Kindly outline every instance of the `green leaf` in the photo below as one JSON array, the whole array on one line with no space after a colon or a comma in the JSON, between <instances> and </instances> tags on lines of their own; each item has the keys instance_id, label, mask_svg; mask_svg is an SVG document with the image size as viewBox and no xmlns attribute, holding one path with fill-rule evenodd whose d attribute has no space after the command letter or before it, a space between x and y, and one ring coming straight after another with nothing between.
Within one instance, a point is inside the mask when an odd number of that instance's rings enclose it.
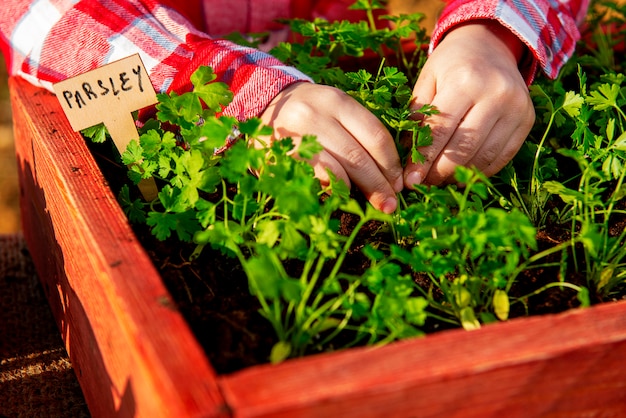
<instances>
[{"instance_id":1,"label":"green leaf","mask_svg":"<svg viewBox=\"0 0 626 418\"><path fill-rule=\"evenodd\" d=\"M475 315L473 308L468 306L460 310L459 314L459 318L461 322L462 327L466 330L473 330L480 329L480 324Z\"/></svg>"},{"instance_id":2,"label":"green leaf","mask_svg":"<svg viewBox=\"0 0 626 418\"><path fill-rule=\"evenodd\" d=\"M610 117L607 123L605 131L606 131L606 137L608 141L608 142L612 142L615 132L615 119Z\"/></svg>"},{"instance_id":3,"label":"green leaf","mask_svg":"<svg viewBox=\"0 0 626 418\"><path fill-rule=\"evenodd\" d=\"M268 136L272 134L273 130L271 127L264 125L260 118L251 118L247 120L240 122L238 126L240 132L253 138L256 138L260 136Z\"/></svg>"},{"instance_id":4,"label":"green leaf","mask_svg":"<svg viewBox=\"0 0 626 418\"><path fill-rule=\"evenodd\" d=\"M384 76L384 80L393 86L402 86L409 82L405 74L401 72L395 67L384 67L383 70Z\"/></svg>"},{"instance_id":5,"label":"green leaf","mask_svg":"<svg viewBox=\"0 0 626 418\"><path fill-rule=\"evenodd\" d=\"M257 211L259 206L256 201L251 199L247 196L240 194L234 196L232 207L232 215L235 220L244 220L251 215Z\"/></svg>"},{"instance_id":6,"label":"green leaf","mask_svg":"<svg viewBox=\"0 0 626 418\"><path fill-rule=\"evenodd\" d=\"M186 92L179 96L176 92L172 92L168 95L162 94L157 95L159 102L156 106L158 111L157 116L158 120L178 125L184 128L188 128L195 124L202 112L202 107L196 95L190 92Z\"/></svg>"},{"instance_id":7,"label":"green leaf","mask_svg":"<svg viewBox=\"0 0 626 418\"><path fill-rule=\"evenodd\" d=\"M272 364L276 364L280 363L289 358L291 354L292 350L292 346L289 342L283 341L278 341L272 348L270 354L270 361Z\"/></svg>"},{"instance_id":8,"label":"green leaf","mask_svg":"<svg viewBox=\"0 0 626 418\"><path fill-rule=\"evenodd\" d=\"M129 143L126 148L126 150L121 154L123 164L129 165L141 162L143 158L143 149L141 145L140 145L138 141L133 139Z\"/></svg>"},{"instance_id":9,"label":"green leaf","mask_svg":"<svg viewBox=\"0 0 626 418\"><path fill-rule=\"evenodd\" d=\"M161 190L158 195L159 199L165 210L174 212L178 212L184 209L184 204L182 203L180 198L181 192L179 188L174 188L166 184Z\"/></svg>"},{"instance_id":10,"label":"green leaf","mask_svg":"<svg viewBox=\"0 0 626 418\"><path fill-rule=\"evenodd\" d=\"M318 142L315 136L309 135L304 135L300 144L297 148L297 153L302 159L307 160L312 160L314 156L320 153L324 149L322 145Z\"/></svg>"},{"instance_id":11,"label":"green leaf","mask_svg":"<svg viewBox=\"0 0 626 418\"><path fill-rule=\"evenodd\" d=\"M107 138L108 132L104 124L100 123L100 124L81 130L81 134L88 138L90 138L92 142L97 143L104 143Z\"/></svg>"},{"instance_id":12,"label":"green leaf","mask_svg":"<svg viewBox=\"0 0 626 418\"><path fill-rule=\"evenodd\" d=\"M214 112L219 112L233 100L233 94L226 83L219 82L215 82L194 88L194 93L203 100L208 109L212 110Z\"/></svg>"},{"instance_id":13,"label":"green leaf","mask_svg":"<svg viewBox=\"0 0 626 418\"><path fill-rule=\"evenodd\" d=\"M454 288L455 290L454 295L456 304L459 308L463 308L468 307L471 303L472 299L472 295L470 291L460 284L455 284Z\"/></svg>"},{"instance_id":14,"label":"green leaf","mask_svg":"<svg viewBox=\"0 0 626 418\"><path fill-rule=\"evenodd\" d=\"M193 238L195 243L202 245L210 243L212 247L218 249L229 256L235 256L239 250L238 251L238 246L243 243L243 239L240 233L239 225L232 222L227 225L224 222L218 221L211 224L203 230L199 230L195 233Z\"/></svg>"},{"instance_id":15,"label":"green leaf","mask_svg":"<svg viewBox=\"0 0 626 418\"><path fill-rule=\"evenodd\" d=\"M140 167L136 165L133 165L129 167L129 171L127 173L128 177L132 182L132 183L136 185L140 183L143 178L143 172Z\"/></svg>"},{"instance_id":16,"label":"green leaf","mask_svg":"<svg viewBox=\"0 0 626 418\"><path fill-rule=\"evenodd\" d=\"M601 291L605 286L607 286L613 277L615 269L612 265L608 265L601 270L599 280L597 281L596 288Z\"/></svg>"},{"instance_id":17,"label":"green leaf","mask_svg":"<svg viewBox=\"0 0 626 418\"><path fill-rule=\"evenodd\" d=\"M295 303L299 302L302 298L303 287L300 281L295 279L289 278L283 278L280 283L280 290L282 298L289 303Z\"/></svg>"},{"instance_id":18,"label":"green leaf","mask_svg":"<svg viewBox=\"0 0 626 418\"><path fill-rule=\"evenodd\" d=\"M264 299L278 299L281 294L281 273L277 268L266 250L263 253L253 256L246 261L246 272L254 290L259 292Z\"/></svg>"},{"instance_id":19,"label":"green leaf","mask_svg":"<svg viewBox=\"0 0 626 418\"><path fill-rule=\"evenodd\" d=\"M563 110L565 110L568 115L572 117L579 116L581 108L584 102L584 98L580 95L574 92L568 91L565 96L563 105L562 106Z\"/></svg>"},{"instance_id":20,"label":"green leaf","mask_svg":"<svg viewBox=\"0 0 626 418\"><path fill-rule=\"evenodd\" d=\"M404 305L404 301L399 298L393 297L388 296L383 293L377 294L377 302L375 303L375 307L377 315L382 318L391 318L402 315L405 309Z\"/></svg>"},{"instance_id":21,"label":"green leaf","mask_svg":"<svg viewBox=\"0 0 626 418\"><path fill-rule=\"evenodd\" d=\"M581 302L581 307L589 307L591 303L590 301L589 290L585 287L581 287L577 295L578 300Z\"/></svg>"},{"instance_id":22,"label":"green leaf","mask_svg":"<svg viewBox=\"0 0 626 418\"><path fill-rule=\"evenodd\" d=\"M550 193L558 195L565 203L572 204L584 200L584 194L575 190L571 189L567 187L561 183L556 181L547 181L543 183L544 189Z\"/></svg>"},{"instance_id":23,"label":"green leaf","mask_svg":"<svg viewBox=\"0 0 626 418\"><path fill-rule=\"evenodd\" d=\"M193 94L201 98L207 107L207 108L216 113L221 111L223 106L227 105L232 101L233 93L225 83L219 82L213 82L217 77L212 68L207 66L201 66L191 75L190 79L194 87ZM201 114L201 110L196 113Z\"/></svg>"},{"instance_id":24,"label":"green leaf","mask_svg":"<svg viewBox=\"0 0 626 418\"><path fill-rule=\"evenodd\" d=\"M613 145L612 146L615 150L622 151L626 151L626 132L623 132L615 141Z\"/></svg>"},{"instance_id":25,"label":"green leaf","mask_svg":"<svg viewBox=\"0 0 626 418\"><path fill-rule=\"evenodd\" d=\"M178 239L185 242L191 241L193 235L201 228L197 221L194 213L190 211L178 213L160 212L150 212L146 221L147 225L152 226L152 233L160 240L164 240L170 237L172 232L176 232Z\"/></svg>"},{"instance_id":26,"label":"green leaf","mask_svg":"<svg viewBox=\"0 0 626 418\"><path fill-rule=\"evenodd\" d=\"M597 225L590 224L586 222L584 222L579 233L579 238L585 247L585 249L591 256L596 257L604 243L603 235L598 229Z\"/></svg>"},{"instance_id":27,"label":"green leaf","mask_svg":"<svg viewBox=\"0 0 626 418\"><path fill-rule=\"evenodd\" d=\"M510 308L510 303L508 295L505 291L497 288L494 292L492 301L494 308L494 312L498 319L504 321L508 319Z\"/></svg>"},{"instance_id":28,"label":"green leaf","mask_svg":"<svg viewBox=\"0 0 626 418\"><path fill-rule=\"evenodd\" d=\"M428 316L426 310L429 304L427 299L422 297L410 297L405 302L406 318L409 323L416 325L423 326Z\"/></svg>"},{"instance_id":29,"label":"green leaf","mask_svg":"<svg viewBox=\"0 0 626 418\"><path fill-rule=\"evenodd\" d=\"M139 142L143 151L142 157L147 158L151 158L158 154L161 149L162 140L161 136L159 132L155 130L150 130L140 136ZM173 135L170 131L168 134Z\"/></svg>"},{"instance_id":30,"label":"green leaf","mask_svg":"<svg viewBox=\"0 0 626 418\"><path fill-rule=\"evenodd\" d=\"M347 308L352 310L352 314L355 319L360 319L366 317L370 313L372 305L368 295L362 292L359 292L354 295L354 299L351 303L344 299L344 305L348 305ZM339 292L332 292L338 294L342 290L338 288ZM337 283L335 280L333 283Z\"/></svg>"},{"instance_id":31,"label":"green leaf","mask_svg":"<svg viewBox=\"0 0 626 418\"><path fill-rule=\"evenodd\" d=\"M592 91L586 99L587 102L592 105L594 109L602 111L614 107L618 107L617 101L620 91L619 85L606 83L599 86L597 90Z\"/></svg>"},{"instance_id":32,"label":"green leaf","mask_svg":"<svg viewBox=\"0 0 626 418\"><path fill-rule=\"evenodd\" d=\"M232 134L236 131L236 118L223 116L219 118L211 117L206 118L201 127L196 127L189 132L184 133L185 138L189 138L189 142L194 143L201 143L202 148L212 153L217 148L222 147L226 142L229 137L236 137Z\"/></svg>"},{"instance_id":33,"label":"green leaf","mask_svg":"<svg viewBox=\"0 0 626 418\"><path fill-rule=\"evenodd\" d=\"M249 170L257 169L262 166L265 160L265 154L263 150L248 147L248 144L241 142L237 142L229 149L225 153L220 165L219 171L221 176L232 183L236 183L242 178L251 175Z\"/></svg>"},{"instance_id":34,"label":"green leaf","mask_svg":"<svg viewBox=\"0 0 626 418\"><path fill-rule=\"evenodd\" d=\"M380 0L356 0L349 8L349 9L356 10L367 10L380 9L384 8L384 7Z\"/></svg>"},{"instance_id":35,"label":"green leaf","mask_svg":"<svg viewBox=\"0 0 626 418\"><path fill-rule=\"evenodd\" d=\"M351 199L342 204L341 209L342 211L356 215L361 219L365 218L365 214L358 201L354 200Z\"/></svg>"},{"instance_id":36,"label":"green leaf","mask_svg":"<svg viewBox=\"0 0 626 418\"><path fill-rule=\"evenodd\" d=\"M277 249L281 258L303 258L307 255L308 247L307 241L297 228L292 222L286 221L288 222L280 222L280 242Z\"/></svg>"},{"instance_id":37,"label":"green leaf","mask_svg":"<svg viewBox=\"0 0 626 418\"><path fill-rule=\"evenodd\" d=\"M341 323L338 319L330 317L325 317L321 319L316 321L311 327L313 331L314 329L315 334L318 334L328 330L337 328Z\"/></svg>"},{"instance_id":38,"label":"green leaf","mask_svg":"<svg viewBox=\"0 0 626 418\"><path fill-rule=\"evenodd\" d=\"M212 68L208 66L199 66L192 74L190 77L191 84L195 87L201 87L206 84L209 83L217 78L217 76L214 72Z\"/></svg>"},{"instance_id":39,"label":"green leaf","mask_svg":"<svg viewBox=\"0 0 626 418\"><path fill-rule=\"evenodd\" d=\"M371 244L372 243L367 243L363 248L362 250L361 250L363 254L371 260L374 261L382 261L385 256L385 253L381 251L374 248Z\"/></svg>"},{"instance_id":40,"label":"green leaf","mask_svg":"<svg viewBox=\"0 0 626 418\"><path fill-rule=\"evenodd\" d=\"M146 222L146 216L145 209L146 204L139 198L132 200L130 196L130 190L128 185L123 185L119 193L118 198L119 202L124 212L131 222L142 223Z\"/></svg>"},{"instance_id":41,"label":"green leaf","mask_svg":"<svg viewBox=\"0 0 626 418\"><path fill-rule=\"evenodd\" d=\"M174 218L170 216L166 213L158 212L150 212L148 216L146 221L147 225L152 226L152 232L158 240L164 240L170 237L172 231L176 229L176 222Z\"/></svg>"}]
</instances>

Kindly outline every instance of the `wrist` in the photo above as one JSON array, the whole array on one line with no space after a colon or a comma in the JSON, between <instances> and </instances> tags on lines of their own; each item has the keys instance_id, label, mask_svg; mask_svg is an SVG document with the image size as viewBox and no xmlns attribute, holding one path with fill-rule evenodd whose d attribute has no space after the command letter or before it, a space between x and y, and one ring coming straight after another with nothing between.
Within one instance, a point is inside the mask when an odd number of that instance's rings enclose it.
<instances>
[{"instance_id":1,"label":"wrist","mask_svg":"<svg viewBox=\"0 0 626 418\"><path fill-rule=\"evenodd\" d=\"M452 28L448 33L448 35L457 30L471 28L474 30L485 32L491 34L501 42L510 52L516 63L520 66L527 60L529 52L528 48L517 35L497 21L484 19L486 20L479 20L462 23Z\"/></svg>"},{"instance_id":2,"label":"wrist","mask_svg":"<svg viewBox=\"0 0 626 418\"><path fill-rule=\"evenodd\" d=\"M518 65L522 63L528 51L527 46L521 41L519 37L510 30L498 22L494 21L489 21L482 23L482 24L505 44L514 56Z\"/></svg>"}]
</instances>

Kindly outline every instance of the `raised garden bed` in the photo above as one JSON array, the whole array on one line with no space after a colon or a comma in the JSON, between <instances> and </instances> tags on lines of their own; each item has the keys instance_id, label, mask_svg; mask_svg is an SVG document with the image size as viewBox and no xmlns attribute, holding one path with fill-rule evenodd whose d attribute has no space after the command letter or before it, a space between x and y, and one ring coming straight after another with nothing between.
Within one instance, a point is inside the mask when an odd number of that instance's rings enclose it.
<instances>
[{"instance_id":1,"label":"raised garden bed","mask_svg":"<svg viewBox=\"0 0 626 418\"><path fill-rule=\"evenodd\" d=\"M10 79L21 192L23 231L93 416L268 416L477 416L619 416L626 408L626 379L621 368L626 351L626 302L611 303L561 314L518 319L487 326L475 331L454 330L374 348L358 348L287 361L278 365L259 365L225 375L216 373L175 306L155 268L135 236L80 135L71 131L55 96L20 79Z\"/></svg>"}]
</instances>

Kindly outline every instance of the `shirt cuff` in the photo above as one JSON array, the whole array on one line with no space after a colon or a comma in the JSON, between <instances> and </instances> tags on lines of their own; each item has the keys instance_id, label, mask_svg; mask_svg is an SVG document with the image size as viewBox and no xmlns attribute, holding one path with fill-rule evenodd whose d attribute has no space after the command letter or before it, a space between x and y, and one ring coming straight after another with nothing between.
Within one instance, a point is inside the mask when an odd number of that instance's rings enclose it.
<instances>
[{"instance_id":1,"label":"shirt cuff","mask_svg":"<svg viewBox=\"0 0 626 418\"><path fill-rule=\"evenodd\" d=\"M310 78L296 69L283 63L271 55L256 49L240 46L224 40L202 40L190 44L193 54L192 58L180 67L169 89L180 93L191 90L190 76L199 66L204 65L212 67L217 76L217 80L228 84L234 95L232 102L224 109L223 114L235 117L240 121L259 116L279 92L288 86L298 81L313 82Z\"/></svg>"},{"instance_id":2,"label":"shirt cuff","mask_svg":"<svg viewBox=\"0 0 626 418\"><path fill-rule=\"evenodd\" d=\"M539 67L549 76L554 78L571 53L570 51L563 51L559 59L555 59L554 55L548 45L540 40L540 35L534 32L519 11L514 10L498 1L490 0L488 1L451 1L443 11L431 37L431 41L429 49L431 53L444 38L446 34L456 26L482 20L489 20L496 21L515 35L528 47L527 52L518 63L518 67L522 76L528 85L532 82ZM576 33L572 36L577 37L577 28Z\"/></svg>"}]
</instances>

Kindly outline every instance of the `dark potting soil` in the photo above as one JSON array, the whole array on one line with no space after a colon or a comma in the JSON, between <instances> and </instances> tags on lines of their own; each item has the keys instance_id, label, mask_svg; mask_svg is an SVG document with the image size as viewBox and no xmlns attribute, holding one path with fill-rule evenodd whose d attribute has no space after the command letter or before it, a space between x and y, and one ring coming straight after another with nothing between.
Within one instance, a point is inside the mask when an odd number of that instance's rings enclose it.
<instances>
[{"instance_id":1,"label":"dark potting soil","mask_svg":"<svg viewBox=\"0 0 626 418\"><path fill-rule=\"evenodd\" d=\"M205 248L200 258L189 262L189 257L195 246L175 239L160 241L153 236L145 225L133 225L135 233L160 273L165 284L198 341L218 373L227 373L258 364L267 362L272 345L276 342L275 334L269 322L258 313L259 303L249 292L246 276L237 261L209 248ZM526 305L519 303L512 305L510 317L556 313L580 306L575 292L571 289L554 287L529 298ZM121 185L127 182L125 168L115 162L110 144L96 144L86 141L115 195L119 192ZM528 294L548 283L559 281L560 267L526 270L511 289L511 295L520 296ZM537 236L540 249L551 247L568 238L568 230L559 226L549 226L540 231ZM345 265L354 272L362 271L367 262L360 254L356 253L346 259ZM451 326L429 318L423 329L427 334L452 327ZM567 273L566 281L585 286L585 276L580 274ZM349 215L342 215L341 220L342 228L347 232L350 228L351 220ZM614 230L616 234L623 230L625 219L616 219ZM417 283L429 288L430 284L427 278L414 275ZM558 260L561 254L556 254L553 261Z\"/></svg>"}]
</instances>

